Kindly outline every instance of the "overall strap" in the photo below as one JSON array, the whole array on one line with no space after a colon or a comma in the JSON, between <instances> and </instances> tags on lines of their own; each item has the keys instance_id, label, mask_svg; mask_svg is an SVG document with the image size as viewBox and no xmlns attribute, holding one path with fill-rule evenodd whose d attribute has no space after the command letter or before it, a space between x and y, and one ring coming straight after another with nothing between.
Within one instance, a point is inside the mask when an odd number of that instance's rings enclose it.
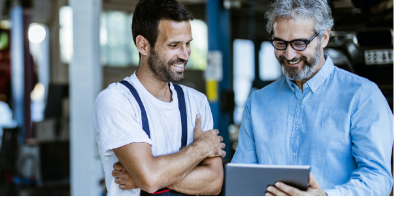
<instances>
[{"instance_id":1,"label":"overall strap","mask_svg":"<svg viewBox=\"0 0 394 197\"><path fill-rule=\"evenodd\" d=\"M126 86L130 91L136 100L140 108L141 114L142 124L144 132L145 131L149 138L150 138L150 134L149 123L146 111L144 106L137 91L136 90L130 83L124 80L120 82L120 83Z\"/></svg>"},{"instance_id":2,"label":"overall strap","mask_svg":"<svg viewBox=\"0 0 394 197\"><path fill-rule=\"evenodd\" d=\"M174 84L173 85L174 87L177 92L178 98L178 103L179 109L181 116L182 134L181 143L181 147L185 147L187 144L187 118L186 107L185 98L183 90L180 85Z\"/></svg>"},{"instance_id":3,"label":"overall strap","mask_svg":"<svg viewBox=\"0 0 394 197\"><path fill-rule=\"evenodd\" d=\"M187 117L185 99L183 90L179 85L173 84L178 96L178 105L181 116L182 135L181 142L181 147L182 147L186 146L187 142ZM146 111L144 106L137 91L136 90L130 83L124 80L120 82L120 83L126 86L130 91L136 100L140 108L143 127L143 129L147 134L150 139L150 133L149 124ZM142 190L141 189L140 195L143 196L184 196L186 195L166 188L163 188L158 191L152 194L146 192Z\"/></svg>"}]
</instances>

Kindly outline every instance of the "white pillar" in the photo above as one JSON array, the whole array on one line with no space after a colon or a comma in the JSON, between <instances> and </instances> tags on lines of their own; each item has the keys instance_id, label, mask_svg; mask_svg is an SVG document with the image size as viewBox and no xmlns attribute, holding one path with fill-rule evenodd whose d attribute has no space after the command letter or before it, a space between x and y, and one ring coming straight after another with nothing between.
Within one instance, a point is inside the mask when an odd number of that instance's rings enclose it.
<instances>
[{"instance_id":1,"label":"white pillar","mask_svg":"<svg viewBox=\"0 0 394 197\"><path fill-rule=\"evenodd\" d=\"M95 100L101 88L102 80L102 68L100 64L100 47L99 43L101 0L70 0L69 3L73 10L73 58L70 64L69 69L70 99L70 132L71 186L71 195L85 196L88 195L100 195L101 190L99 182L103 177L103 172L95 138L95 131L93 123L93 113Z\"/></svg>"}]
</instances>

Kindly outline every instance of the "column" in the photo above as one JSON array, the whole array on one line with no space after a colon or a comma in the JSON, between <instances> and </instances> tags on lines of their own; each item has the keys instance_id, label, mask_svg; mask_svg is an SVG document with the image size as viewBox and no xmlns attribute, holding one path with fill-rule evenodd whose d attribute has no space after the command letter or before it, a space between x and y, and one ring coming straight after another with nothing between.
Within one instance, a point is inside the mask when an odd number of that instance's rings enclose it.
<instances>
[{"instance_id":1,"label":"column","mask_svg":"<svg viewBox=\"0 0 394 197\"><path fill-rule=\"evenodd\" d=\"M93 121L93 115L95 99L101 89L102 79L102 68L100 64L100 47L99 42L100 22L101 0L70 0L69 3L73 10L73 58L69 66L70 104L70 139L71 181L71 195L85 196L90 195L100 195L101 193L99 182L103 177L103 172L95 138L95 132Z\"/></svg>"}]
</instances>

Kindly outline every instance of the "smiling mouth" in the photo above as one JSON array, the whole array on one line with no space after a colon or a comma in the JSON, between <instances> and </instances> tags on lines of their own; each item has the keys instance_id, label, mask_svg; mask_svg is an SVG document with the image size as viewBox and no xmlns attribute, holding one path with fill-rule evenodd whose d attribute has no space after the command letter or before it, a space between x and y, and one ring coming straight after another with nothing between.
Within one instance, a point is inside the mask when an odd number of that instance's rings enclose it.
<instances>
[{"instance_id":1,"label":"smiling mouth","mask_svg":"<svg viewBox=\"0 0 394 197\"><path fill-rule=\"evenodd\" d=\"M288 61L287 60L288 64L293 65L297 64L302 60L300 59L292 61Z\"/></svg>"},{"instance_id":2,"label":"smiling mouth","mask_svg":"<svg viewBox=\"0 0 394 197\"><path fill-rule=\"evenodd\" d=\"M184 67L184 63L178 64L174 64L176 63L172 64L172 66L179 68L183 68Z\"/></svg>"}]
</instances>

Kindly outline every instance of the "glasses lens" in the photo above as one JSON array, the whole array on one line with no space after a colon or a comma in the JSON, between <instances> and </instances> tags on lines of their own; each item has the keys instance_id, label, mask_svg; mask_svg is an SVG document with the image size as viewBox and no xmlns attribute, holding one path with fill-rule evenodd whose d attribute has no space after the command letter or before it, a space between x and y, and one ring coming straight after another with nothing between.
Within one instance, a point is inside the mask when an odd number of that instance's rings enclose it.
<instances>
[{"instance_id":1,"label":"glasses lens","mask_svg":"<svg viewBox=\"0 0 394 197\"><path fill-rule=\"evenodd\" d=\"M297 50L305 50L307 45L306 44L304 41L295 41L291 43L293 48Z\"/></svg>"},{"instance_id":2,"label":"glasses lens","mask_svg":"<svg viewBox=\"0 0 394 197\"><path fill-rule=\"evenodd\" d=\"M275 48L278 49L285 49L286 47L286 43L282 41L273 41L272 43Z\"/></svg>"}]
</instances>

